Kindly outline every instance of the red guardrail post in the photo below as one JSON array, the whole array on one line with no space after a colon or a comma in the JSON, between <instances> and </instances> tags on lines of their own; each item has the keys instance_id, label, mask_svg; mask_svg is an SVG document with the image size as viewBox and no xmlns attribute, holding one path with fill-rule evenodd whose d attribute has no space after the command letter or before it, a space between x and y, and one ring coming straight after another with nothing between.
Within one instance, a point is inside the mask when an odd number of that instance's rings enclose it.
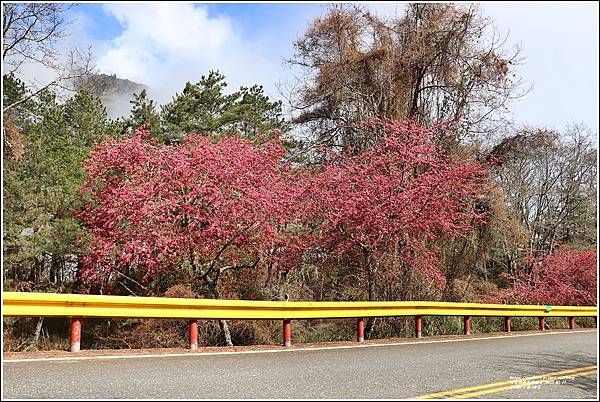
<instances>
[{"instance_id":1,"label":"red guardrail post","mask_svg":"<svg viewBox=\"0 0 600 402\"><path fill-rule=\"evenodd\" d=\"M544 317L539 317L539 327L540 331L544 331L545 329Z\"/></svg>"},{"instance_id":2,"label":"red guardrail post","mask_svg":"<svg viewBox=\"0 0 600 402\"><path fill-rule=\"evenodd\" d=\"M287 320L283 320L283 343L285 347L290 347L291 345L291 320L289 319L285 319Z\"/></svg>"},{"instance_id":3,"label":"red guardrail post","mask_svg":"<svg viewBox=\"0 0 600 402\"><path fill-rule=\"evenodd\" d=\"M81 318L71 318L70 343L70 352L79 352L81 343Z\"/></svg>"},{"instance_id":4,"label":"red guardrail post","mask_svg":"<svg viewBox=\"0 0 600 402\"><path fill-rule=\"evenodd\" d=\"M422 317L420 316L415 316L415 334L417 338L421 338L422 334Z\"/></svg>"},{"instance_id":5,"label":"red guardrail post","mask_svg":"<svg viewBox=\"0 0 600 402\"><path fill-rule=\"evenodd\" d=\"M189 332L190 350L192 351L196 351L198 347L198 320L194 319L191 319L189 325Z\"/></svg>"},{"instance_id":6,"label":"red guardrail post","mask_svg":"<svg viewBox=\"0 0 600 402\"><path fill-rule=\"evenodd\" d=\"M360 343L364 342L364 319L362 318L358 318L357 321L357 341Z\"/></svg>"},{"instance_id":7,"label":"red guardrail post","mask_svg":"<svg viewBox=\"0 0 600 402\"><path fill-rule=\"evenodd\" d=\"M471 320L470 316L464 316L464 334L466 335L470 335L471 329Z\"/></svg>"},{"instance_id":8,"label":"red guardrail post","mask_svg":"<svg viewBox=\"0 0 600 402\"><path fill-rule=\"evenodd\" d=\"M506 333L510 333L511 331L511 318L509 317L505 317L505 331Z\"/></svg>"},{"instance_id":9,"label":"red guardrail post","mask_svg":"<svg viewBox=\"0 0 600 402\"><path fill-rule=\"evenodd\" d=\"M568 317L568 321L569 329L575 329L576 326L575 319L574 317Z\"/></svg>"}]
</instances>

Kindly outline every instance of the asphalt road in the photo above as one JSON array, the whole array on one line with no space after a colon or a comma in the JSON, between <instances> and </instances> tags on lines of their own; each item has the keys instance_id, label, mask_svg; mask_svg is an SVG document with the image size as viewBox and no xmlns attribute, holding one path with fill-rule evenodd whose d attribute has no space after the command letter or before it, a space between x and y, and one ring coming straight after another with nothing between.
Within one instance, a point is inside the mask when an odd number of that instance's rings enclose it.
<instances>
[{"instance_id":1,"label":"asphalt road","mask_svg":"<svg viewBox=\"0 0 600 402\"><path fill-rule=\"evenodd\" d=\"M557 333L531 336L514 336L490 339L322 350L301 350L267 353L173 356L109 359L14 362L3 362L3 398L50 399L109 399L113 398L212 399L290 399L404 399L466 387L472 389L461 395L471 398L595 399L597 395L597 375L592 366L597 366L597 330L588 332ZM574 369L572 378L557 377L544 383L514 389L514 381L527 377L565 371ZM492 383L501 383L496 385L480 386Z\"/></svg>"}]
</instances>

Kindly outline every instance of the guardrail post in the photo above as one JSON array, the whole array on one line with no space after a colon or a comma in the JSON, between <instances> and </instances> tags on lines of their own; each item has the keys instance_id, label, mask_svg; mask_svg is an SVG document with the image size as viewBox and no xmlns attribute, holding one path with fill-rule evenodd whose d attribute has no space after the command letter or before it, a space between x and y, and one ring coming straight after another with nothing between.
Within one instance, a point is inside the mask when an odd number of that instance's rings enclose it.
<instances>
[{"instance_id":1,"label":"guardrail post","mask_svg":"<svg viewBox=\"0 0 600 402\"><path fill-rule=\"evenodd\" d=\"M70 352L79 352L81 343L81 318L71 318L70 344Z\"/></svg>"},{"instance_id":2,"label":"guardrail post","mask_svg":"<svg viewBox=\"0 0 600 402\"><path fill-rule=\"evenodd\" d=\"M471 320L470 316L464 316L464 334L466 335L470 335L471 329Z\"/></svg>"},{"instance_id":3,"label":"guardrail post","mask_svg":"<svg viewBox=\"0 0 600 402\"><path fill-rule=\"evenodd\" d=\"M364 319L362 318L358 318L357 321L357 341L360 343L364 342Z\"/></svg>"},{"instance_id":4,"label":"guardrail post","mask_svg":"<svg viewBox=\"0 0 600 402\"><path fill-rule=\"evenodd\" d=\"M285 347L290 347L291 345L291 320L289 319L285 319L287 320L283 320L283 343Z\"/></svg>"},{"instance_id":5,"label":"guardrail post","mask_svg":"<svg viewBox=\"0 0 600 402\"><path fill-rule=\"evenodd\" d=\"M574 317L568 317L568 321L569 329L575 329L576 326L575 319Z\"/></svg>"},{"instance_id":6,"label":"guardrail post","mask_svg":"<svg viewBox=\"0 0 600 402\"><path fill-rule=\"evenodd\" d=\"M509 317L505 317L505 331L506 333L510 333L511 331L511 318Z\"/></svg>"},{"instance_id":7,"label":"guardrail post","mask_svg":"<svg viewBox=\"0 0 600 402\"><path fill-rule=\"evenodd\" d=\"M422 334L422 317L420 316L416 316L415 319L415 334L417 338L421 338Z\"/></svg>"},{"instance_id":8,"label":"guardrail post","mask_svg":"<svg viewBox=\"0 0 600 402\"><path fill-rule=\"evenodd\" d=\"M544 317L539 317L539 327L540 331L544 331L545 329Z\"/></svg>"},{"instance_id":9,"label":"guardrail post","mask_svg":"<svg viewBox=\"0 0 600 402\"><path fill-rule=\"evenodd\" d=\"M198 320L194 319L191 319L189 325L189 332L190 350L195 352L198 348Z\"/></svg>"}]
</instances>

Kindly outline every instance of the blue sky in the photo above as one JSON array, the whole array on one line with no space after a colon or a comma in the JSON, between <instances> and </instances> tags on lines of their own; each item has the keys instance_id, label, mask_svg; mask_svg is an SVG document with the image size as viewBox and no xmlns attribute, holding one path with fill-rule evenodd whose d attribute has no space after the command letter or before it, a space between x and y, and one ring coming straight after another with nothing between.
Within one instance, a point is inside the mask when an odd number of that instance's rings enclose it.
<instances>
[{"instance_id":1,"label":"blue sky","mask_svg":"<svg viewBox=\"0 0 600 402\"><path fill-rule=\"evenodd\" d=\"M315 17L323 14L325 6L317 3L276 4L272 3L252 4L227 3L223 4L156 3L143 4L111 3L82 3L71 11L73 40L80 45L92 43L98 67L102 72L111 73L150 85L157 100L163 103L182 88L187 80L196 81L210 69L218 69L226 75L232 90L242 85L263 84L270 97L279 98L278 84L290 81L297 72L285 65L284 59L293 56L292 43ZM481 5L482 13L494 19L496 27L502 32L509 32L509 43L520 43L527 63L518 70L526 83L533 84L533 90L524 98L511 104L516 126L527 124L563 130L567 123L582 122L597 131L598 91L598 3L584 3L486 3ZM389 13L403 5L389 3L369 6L379 13Z\"/></svg>"}]
</instances>

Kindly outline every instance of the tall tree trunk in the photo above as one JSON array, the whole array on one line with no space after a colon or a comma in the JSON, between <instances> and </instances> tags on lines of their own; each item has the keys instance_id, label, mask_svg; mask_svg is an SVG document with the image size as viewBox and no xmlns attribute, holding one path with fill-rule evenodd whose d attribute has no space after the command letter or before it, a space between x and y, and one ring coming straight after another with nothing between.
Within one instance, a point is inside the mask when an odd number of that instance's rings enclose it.
<instances>
[{"instance_id":1,"label":"tall tree trunk","mask_svg":"<svg viewBox=\"0 0 600 402\"><path fill-rule=\"evenodd\" d=\"M227 321L225 320L219 320L219 325L223 334L225 342L227 346L233 346L231 335L228 325Z\"/></svg>"},{"instance_id":2,"label":"tall tree trunk","mask_svg":"<svg viewBox=\"0 0 600 402\"><path fill-rule=\"evenodd\" d=\"M464 260L464 255L467 248L468 242L466 238L462 245L460 253L456 253L452 256L450 264L453 265L447 269L446 280L446 285L442 297L444 301L453 302L460 301L460 297L456 293L454 288L454 284L459 275L460 266L459 265L461 260Z\"/></svg>"},{"instance_id":3,"label":"tall tree trunk","mask_svg":"<svg viewBox=\"0 0 600 402\"><path fill-rule=\"evenodd\" d=\"M368 301L374 301L375 297L375 273L369 257L369 252L366 247L362 247L363 259L363 264L366 269L367 273L368 297Z\"/></svg>"},{"instance_id":4,"label":"tall tree trunk","mask_svg":"<svg viewBox=\"0 0 600 402\"><path fill-rule=\"evenodd\" d=\"M364 263L367 269L368 295L368 301L374 301L376 297L375 292L375 275L374 268L370 262L369 253L367 249L363 247L363 253ZM369 317L367 320L367 324L365 330L365 339L370 339L371 334L374 329L376 321L376 317Z\"/></svg>"},{"instance_id":5,"label":"tall tree trunk","mask_svg":"<svg viewBox=\"0 0 600 402\"><path fill-rule=\"evenodd\" d=\"M370 336L372 332L374 329L377 318L378 317L369 317L367 320L367 324L365 330L365 339L370 339Z\"/></svg>"},{"instance_id":6,"label":"tall tree trunk","mask_svg":"<svg viewBox=\"0 0 600 402\"><path fill-rule=\"evenodd\" d=\"M219 320L219 325L224 337L225 344L228 346L233 346L231 335L228 324L226 320ZM220 273L217 271L213 285L213 293L216 299L220 299L219 282Z\"/></svg>"},{"instance_id":7,"label":"tall tree trunk","mask_svg":"<svg viewBox=\"0 0 600 402\"><path fill-rule=\"evenodd\" d=\"M61 257L56 255L56 253L52 253L51 255L50 270L49 279L52 284L56 285L60 285L59 273L61 261L62 259Z\"/></svg>"},{"instance_id":8,"label":"tall tree trunk","mask_svg":"<svg viewBox=\"0 0 600 402\"><path fill-rule=\"evenodd\" d=\"M38 320L36 327L35 334L34 332L34 337L31 343L25 350L37 350L37 343L38 343L41 332L44 319L44 317L40 317Z\"/></svg>"}]
</instances>

